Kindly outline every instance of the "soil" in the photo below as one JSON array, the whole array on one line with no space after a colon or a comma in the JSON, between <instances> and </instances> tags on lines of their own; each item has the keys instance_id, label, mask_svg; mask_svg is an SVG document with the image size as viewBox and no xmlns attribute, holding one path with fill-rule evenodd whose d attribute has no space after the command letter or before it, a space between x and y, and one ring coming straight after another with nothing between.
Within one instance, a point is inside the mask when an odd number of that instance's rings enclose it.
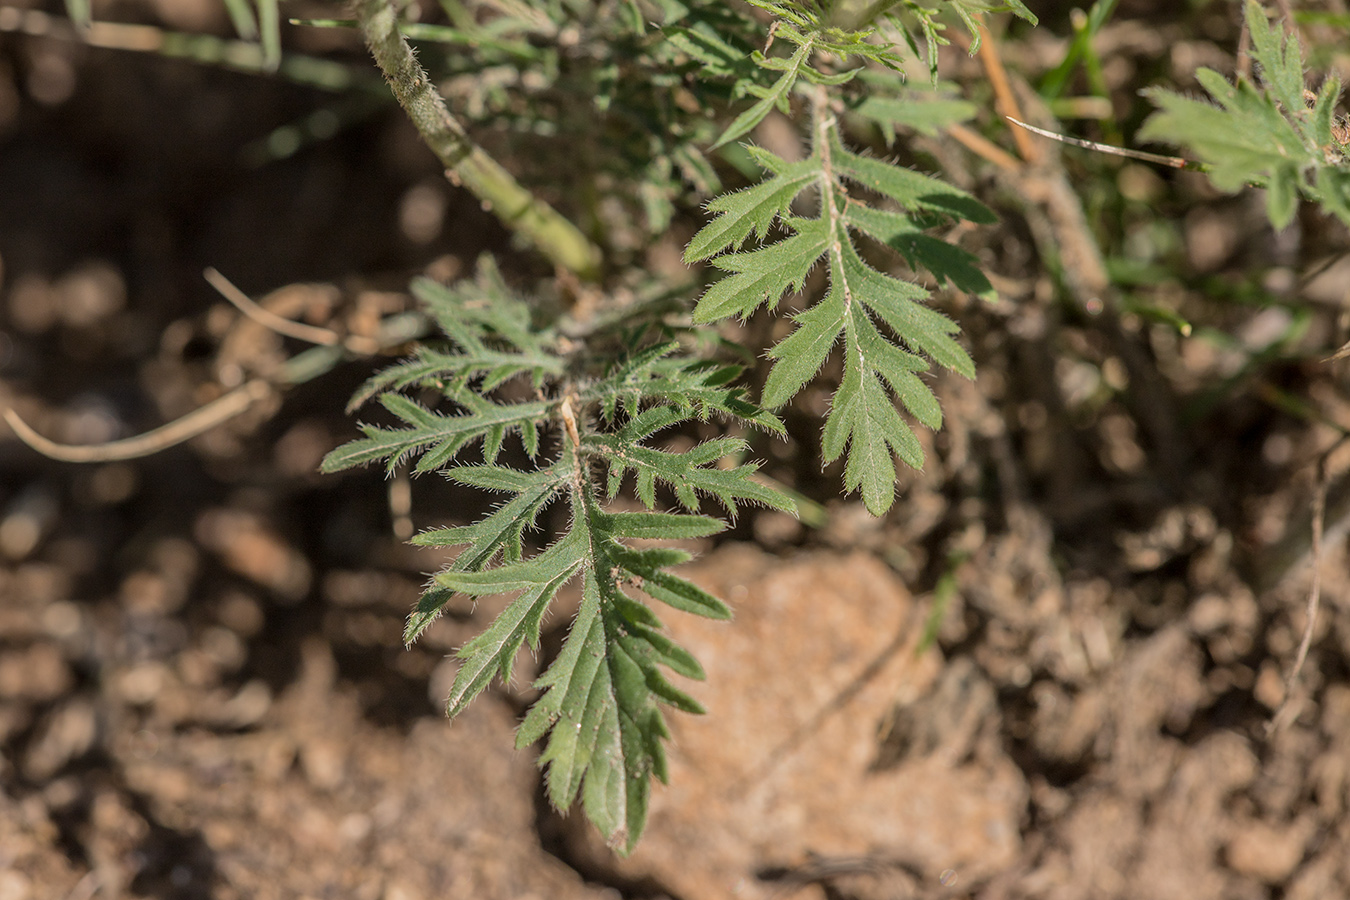
<instances>
[{"instance_id":1,"label":"soil","mask_svg":"<svg viewBox=\"0 0 1350 900\"><path fill-rule=\"evenodd\" d=\"M378 471L319 477L318 459L354 433L344 401L380 361L356 360L281 393L191 442L133 462L57 464L5 434L0 446L0 899L226 898L956 898L1313 900L1350 895L1350 608L1341 453L1331 455L1318 611L1307 661L1288 699L1284 681L1304 632L1317 463L1350 424L1341 369L1322 361L1337 348L1350 280L1344 229L1308 210L1281 236L1264 225L1260 195L1219 196L1201 178L1067 155L1021 177L994 176L951 143L920 144L998 209L1002 224L961 237L996 275L999 305L945 297L979 365L979 379L935 378L947 418L888 518L873 520L815 457L818 397L788 410L795 441L765 447L769 474L825 504L819 529L768 511L747 515L725 541L701 543L686 573L735 607L733 624L664 617L710 675L690 688L708 715L671 714L671 784L655 788L649 831L631 858L616 858L583 820L547 809L533 750L512 749L538 660L529 658L451 724L441 713L458 646L490 620L495 604L456 607L412 650L401 647L402 620L442 556L403 543L410 530L469 518L483 502L430 479L384 481ZM17 33L10 0L0 15L0 402L52 439L80 445L128 437L187 413L305 349L239 317L201 278L210 265L282 316L360 334L413 303L402 291L413 273L453 279L491 248L512 278L539 275L539 264L440 172L396 107L213 66ZM1129 2L1099 39L1107 80L1127 111L1142 80L1158 72L1184 88L1196 63L1232 68L1237 36L1228 7L1181 16ZM1095 266L1084 213L1120 246L1161 230L1172 275L1114 295ZM95 3L96 15L186 31L228 33L214 3ZM1036 74L1062 56L1069 23L1048 9L1041 30L1003 44L1011 68ZM320 108L332 111L337 133L289 147L265 140ZM1113 179L1133 205L1104 212L1083 171ZM296 49L361 56L351 42L293 31ZM1198 325L1192 337L1138 310L1152 302L1181 310ZM554 646L568 622L562 609L549 620ZM1067 272L1040 263L1058 248Z\"/></svg>"}]
</instances>

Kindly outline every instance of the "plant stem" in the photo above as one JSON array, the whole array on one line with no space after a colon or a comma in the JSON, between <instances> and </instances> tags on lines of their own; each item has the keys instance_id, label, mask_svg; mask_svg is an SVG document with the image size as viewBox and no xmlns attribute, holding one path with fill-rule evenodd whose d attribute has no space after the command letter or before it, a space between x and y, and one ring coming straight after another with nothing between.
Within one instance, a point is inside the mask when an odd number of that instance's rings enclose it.
<instances>
[{"instance_id":1,"label":"plant stem","mask_svg":"<svg viewBox=\"0 0 1350 900\"><path fill-rule=\"evenodd\" d=\"M556 265L590 281L599 278L600 252L571 222L519 184L514 177L469 138L460 122L452 116L434 85L399 30L396 10L391 0L357 0L355 12L366 43L399 102L426 143L446 167L447 177L467 188L508 227L531 242Z\"/></svg>"}]
</instances>

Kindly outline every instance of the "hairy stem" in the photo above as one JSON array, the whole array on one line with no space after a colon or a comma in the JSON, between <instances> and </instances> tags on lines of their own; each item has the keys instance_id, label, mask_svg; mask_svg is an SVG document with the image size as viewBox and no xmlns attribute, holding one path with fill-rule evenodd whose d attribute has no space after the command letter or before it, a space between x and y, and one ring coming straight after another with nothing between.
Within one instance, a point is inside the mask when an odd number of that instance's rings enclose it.
<instances>
[{"instance_id":1,"label":"hairy stem","mask_svg":"<svg viewBox=\"0 0 1350 900\"><path fill-rule=\"evenodd\" d=\"M838 183L834 174L831 142L830 138L838 120L830 107L828 93L823 85L817 85L812 93L812 104L815 151L820 155L822 172L820 191L822 204L828 221L831 236L830 251L833 262L842 265L841 220L843 213L836 201L835 189Z\"/></svg>"},{"instance_id":2,"label":"hairy stem","mask_svg":"<svg viewBox=\"0 0 1350 900\"><path fill-rule=\"evenodd\" d=\"M466 187L508 227L528 240L558 266L591 281L598 277L601 251L568 220L519 184L512 175L469 139L462 125L454 118L398 28L397 13L391 0L356 0L355 12L366 42L397 99L426 143L447 168L447 177Z\"/></svg>"}]
</instances>

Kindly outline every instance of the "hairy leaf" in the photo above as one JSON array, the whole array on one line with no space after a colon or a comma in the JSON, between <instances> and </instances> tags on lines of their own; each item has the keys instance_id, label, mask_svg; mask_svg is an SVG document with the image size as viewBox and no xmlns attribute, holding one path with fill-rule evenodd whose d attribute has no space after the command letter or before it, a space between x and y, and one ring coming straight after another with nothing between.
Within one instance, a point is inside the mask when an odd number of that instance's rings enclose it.
<instances>
[{"instance_id":1,"label":"hairy leaf","mask_svg":"<svg viewBox=\"0 0 1350 900\"><path fill-rule=\"evenodd\" d=\"M716 418L779 434L785 430L779 419L744 398L737 365L686 355L679 340L642 344L639 329L625 338L617 355L590 370L578 370L576 340L535 319L530 307L509 295L491 266L484 266L475 282L448 289L420 281L414 288L445 336L445 343L414 349L412 358L373 378L366 388L399 424L362 427L364 437L334 451L323 462L327 472L384 459L390 469L411 457L415 473L437 470L459 485L505 495L504 503L471 523L423 532L414 540L418 545L462 548L410 613L404 637L415 641L456 596L515 595L494 621L456 651L461 664L447 699L448 715L458 714L496 678L509 681L516 656L525 645L537 651L549 606L567 583L581 580L583 602L558 655L536 684L544 693L527 715L518 736L521 745L549 737L539 763L547 767L548 797L564 811L579 795L586 814L622 853L631 850L644 828L651 777L665 778L663 706L698 713L700 705L668 680L666 672L701 679L702 669L690 654L665 636L648 600L717 619L730 616L725 604L667 569L689 559L687 552L661 547L631 548L627 543L705 538L724 529L724 521L696 513L704 497L716 498L732 516L746 502L792 511L792 501L756 479L756 464L723 462L746 451L746 442L733 437L712 438L678 454L651 445L665 429ZM545 548L531 554L526 538L548 506L565 497L571 520ZM603 509L630 472L646 511ZM518 469L504 463L503 440L518 433L532 465ZM434 392L454 408L444 413L407 397L401 390ZM659 484L668 487L688 512L657 510ZM534 395L500 391L516 375L529 377ZM482 445L482 463L459 461L466 449Z\"/></svg>"},{"instance_id":2,"label":"hairy leaf","mask_svg":"<svg viewBox=\"0 0 1350 900\"><path fill-rule=\"evenodd\" d=\"M1278 229L1293 220L1300 198L1314 200L1349 225L1350 217L1337 187L1347 166L1347 146L1336 138L1334 109L1340 90L1339 79L1327 78L1317 94L1305 93L1303 62L1297 39L1268 22L1264 11L1254 0L1246 0L1246 22L1252 38L1252 53L1261 80L1256 84L1242 77L1234 85L1212 70L1200 69L1196 77L1218 105L1197 101L1159 88L1146 92L1160 110L1145 122L1139 136L1186 146L1202 161L1210 178L1221 190L1236 191L1249 184L1267 188L1267 216Z\"/></svg>"},{"instance_id":3,"label":"hairy leaf","mask_svg":"<svg viewBox=\"0 0 1350 900\"><path fill-rule=\"evenodd\" d=\"M860 491L869 510L879 515L892 505L895 479L894 456L914 467L922 466L920 443L894 407L897 401L924 426L939 428L942 417L935 396L919 377L931 360L966 377L973 377L972 359L955 339L957 325L926 305L928 290L885 273L866 263L855 245L855 232L864 233L956 287L990 299L993 289L970 254L923 231L937 218L960 218L978 222L992 222L993 214L970 195L930 177L849 151L840 140L837 124L821 110L812 156L792 165L765 153L759 156L769 176L755 187L716 199L708 208L718 216L696 235L685 256L691 260L711 257L712 266L729 273L707 290L694 309L695 322L710 322L733 315L747 317L763 306L773 309L786 291L803 289L807 275L823 256L828 262L829 288L821 299L793 317L795 329L767 353L773 364L761 398L770 409L785 404L818 374L834 347L843 344L844 376L831 402L822 437L822 453L827 462L847 453L845 485ZM815 219L787 214L798 193L814 190L819 211ZM863 186L883 199L872 204L848 189L851 184ZM789 235L766 242L774 218ZM639 472L639 495L651 497L651 482ZM739 249L752 234L762 242L757 248Z\"/></svg>"}]
</instances>

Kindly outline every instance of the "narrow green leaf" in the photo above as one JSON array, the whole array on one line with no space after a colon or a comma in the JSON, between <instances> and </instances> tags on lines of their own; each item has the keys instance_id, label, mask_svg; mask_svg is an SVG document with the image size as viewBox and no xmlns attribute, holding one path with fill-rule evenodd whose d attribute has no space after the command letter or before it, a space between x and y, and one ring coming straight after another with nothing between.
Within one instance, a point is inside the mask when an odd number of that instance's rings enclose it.
<instances>
[{"instance_id":1,"label":"narrow green leaf","mask_svg":"<svg viewBox=\"0 0 1350 900\"><path fill-rule=\"evenodd\" d=\"M1297 210L1299 196L1298 191L1299 176L1296 170L1292 170L1287 167L1282 167L1274 172L1267 187L1267 212L1272 225L1278 230L1284 229L1292 221Z\"/></svg>"},{"instance_id":2,"label":"narrow green leaf","mask_svg":"<svg viewBox=\"0 0 1350 900\"><path fill-rule=\"evenodd\" d=\"M1325 209L1338 217L1345 225L1350 226L1350 171L1344 168L1323 167L1317 171L1315 183L1319 201Z\"/></svg>"},{"instance_id":3,"label":"narrow green leaf","mask_svg":"<svg viewBox=\"0 0 1350 900\"><path fill-rule=\"evenodd\" d=\"M538 585L552 582L560 572L573 573L584 563L588 545L583 530L574 529L544 551L527 560L500 565L494 568L477 571L464 571L450 570L439 573L435 579L440 586L475 596L483 596L527 590Z\"/></svg>"},{"instance_id":4,"label":"narrow green leaf","mask_svg":"<svg viewBox=\"0 0 1350 900\"><path fill-rule=\"evenodd\" d=\"M281 60L280 17L277 0L256 0L260 36L263 53L263 70L275 72L278 68Z\"/></svg>"},{"instance_id":5,"label":"narrow green leaf","mask_svg":"<svg viewBox=\"0 0 1350 900\"><path fill-rule=\"evenodd\" d=\"M663 34L667 41L703 65L705 75L729 75L749 70L749 52L730 43L713 28L690 28L677 26L663 29Z\"/></svg>"},{"instance_id":6,"label":"narrow green leaf","mask_svg":"<svg viewBox=\"0 0 1350 900\"><path fill-rule=\"evenodd\" d=\"M854 154L832 139L831 155L833 168L839 174L872 190L890 197L907 210L929 210L984 224L991 224L997 221L992 211L964 191L911 170Z\"/></svg>"},{"instance_id":7,"label":"narrow green leaf","mask_svg":"<svg viewBox=\"0 0 1350 900\"><path fill-rule=\"evenodd\" d=\"M540 623L545 610L563 584L573 573L567 572L524 593L503 610L488 628L464 645L456 654L462 661L446 701L447 716L455 717L480 693L487 687L494 675L500 675L504 682L509 682L511 666L521 646L527 641L533 649L538 647Z\"/></svg>"},{"instance_id":8,"label":"narrow green leaf","mask_svg":"<svg viewBox=\"0 0 1350 900\"><path fill-rule=\"evenodd\" d=\"M963 249L923 233L908 217L891 211L874 209L858 202L847 207L846 218L848 224L899 252L910 266L927 268L936 278L948 280L956 288L992 301L996 296L992 286L979 267L977 258Z\"/></svg>"},{"instance_id":9,"label":"narrow green leaf","mask_svg":"<svg viewBox=\"0 0 1350 900\"><path fill-rule=\"evenodd\" d=\"M455 596L455 592L444 588L431 588L424 592L409 617L404 629L403 640L405 647L410 647L416 640L441 614L445 605Z\"/></svg>"},{"instance_id":10,"label":"narrow green leaf","mask_svg":"<svg viewBox=\"0 0 1350 900\"><path fill-rule=\"evenodd\" d=\"M1270 24L1262 7L1254 0L1247 0L1245 7L1245 19L1252 39L1253 55L1260 67L1261 76L1270 87L1276 99L1291 116L1304 109L1304 74L1297 36L1285 36L1280 28Z\"/></svg>"},{"instance_id":11,"label":"narrow green leaf","mask_svg":"<svg viewBox=\"0 0 1350 900\"><path fill-rule=\"evenodd\" d=\"M808 41L801 44L793 55L786 63L782 76L765 92L760 100L738 116L714 143L713 150L747 133L757 125L777 106L784 101L798 77L799 71L811 52L812 43Z\"/></svg>"},{"instance_id":12,"label":"narrow green leaf","mask_svg":"<svg viewBox=\"0 0 1350 900\"><path fill-rule=\"evenodd\" d=\"M710 536L725 529L725 523L706 516L649 512L602 514L604 527L614 533L634 538L649 538L680 540Z\"/></svg>"},{"instance_id":13,"label":"narrow green leaf","mask_svg":"<svg viewBox=\"0 0 1350 900\"><path fill-rule=\"evenodd\" d=\"M775 360L763 392L762 403L771 408L776 408L788 402L820 369L843 329L844 304L843 293L832 284L831 289L824 299L794 317L798 327L793 333L770 350L769 357Z\"/></svg>"},{"instance_id":14,"label":"narrow green leaf","mask_svg":"<svg viewBox=\"0 0 1350 900\"><path fill-rule=\"evenodd\" d=\"M684 260L687 264L708 258L726 249L739 247L751 233L762 239L778 216L787 214L793 199L820 176L819 160L810 158L797 163L784 164L778 172L757 185L715 198L706 208L717 216L696 234L685 251Z\"/></svg>"},{"instance_id":15,"label":"narrow green leaf","mask_svg":"<svg viewBox=\"0 0 1350 900\"><path fill-rule=\"evenodd\" d=\"M65 6L67 15L74 24L82 28L88 27L92 21L91 0L65 0Z\"/></svg>"},{"instance_id":16,"label":"narrow green leaf","mask_svg":"<svg viewBox=\"0 0 1350 900\"><path fill-rule=\"evenodd\" d=\"M828 234L826 223L819 220L793 220L793 226L799 233L757 250L728 254L714 259L713 265L733 274L719 280L697 302L694 313L695 323L712 322L733 315L747 317L767 301L771 309L787 290L801 290L807 275L827 246Z\"/></svg>"},{"instance_id":17,"label":"narrow green leaf","mask_svg":"<svg viewBox=\"0 0 1350 900\"><path fill-rule=\"evenodd\" d=\"M654 657L657 661L684 677L701 681L706 679L706 673L693 655L662 633L653 629L634 627L632 633L637 636L649 646Z\"/></svg>"},{"instance_id":18,"label":"narrow green leaf","mask_svg":"<svg viewBox=\"0 0 1350 900\"><path fill-rule=\"evenodd\" d=\"M1318 92L1311 118L1310 128L1314 142L1318 148L1326 149L1332 147L1336 142L1332 129L1336 119L1336 108L1341 89L1341 80L1334 74L1325 78Z\"/></svg>"},{"instance_id":19,"label":"narrow green leaf","mask_svg":"<svg viewBox=\"0 0 1350 900\"><path fill-rule=\"evenodd\" d=\"M731 611L722 601L688 581L664 572L641 569L634 567L629 570L644 577L642 592L676 609L714 619L731 619Z\"/></svg>"}]
</instances>

